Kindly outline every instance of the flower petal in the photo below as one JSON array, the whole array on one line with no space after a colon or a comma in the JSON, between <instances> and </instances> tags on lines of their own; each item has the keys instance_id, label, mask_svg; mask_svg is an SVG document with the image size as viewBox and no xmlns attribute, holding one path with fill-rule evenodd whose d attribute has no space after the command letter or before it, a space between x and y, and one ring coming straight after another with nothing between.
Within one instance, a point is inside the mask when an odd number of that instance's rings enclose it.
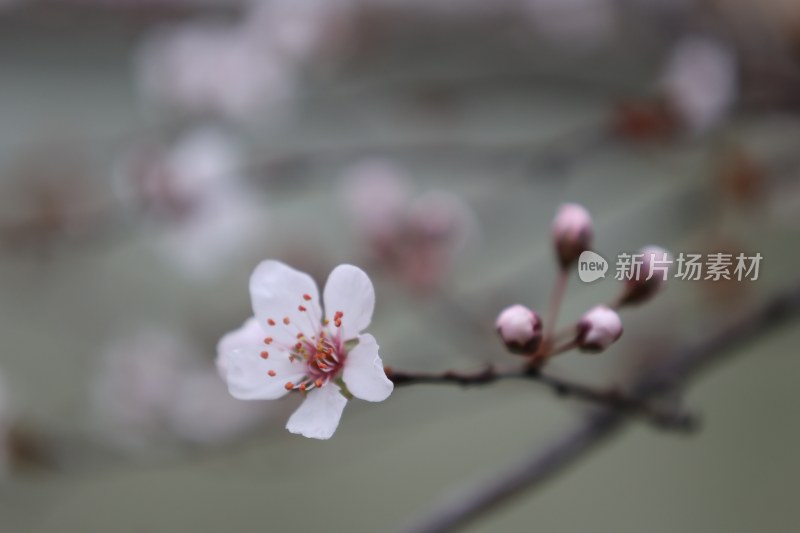
<instances>
[{"instance_id":1,"label":"flower petal","mask_svg":"<svg viewBox=\"0 0 800 533\"><path fill-rule=\"evenodd\" d=\"M359 336L359 344L348 353L342 377L349 391L357 398L368 401L377 402L385 400L392 393L394 384L387 377L385 373L383 363L379 355L379 347L372 335L366 334Z\"/></svg>"},{"instance_id":2,"label":"flower petal","mask_svg":"<svg viewBox=\"0 0 800 533\"><path fill-rule=\"evenodd\" d=\"M230 394L236 398L243 400L268 399L278 399L288 392L284 386L288 381L297 382L305 375L305 365L289 359L288 352L270 347L264 344L265 333L255 318L250 318L241 328L225 335L220 341L217 348L217 367L220 374L227 383ZM262 352L268 352L266 360L262 356Z\"/></svg>"},{"instance_id":3,"label":"flower petal","mask_svg":"<svg viewBox=\"0 0 800 533\"><path fill-rule=\"evenodd\" d=\"M375 303L375 295L373 285L367 274L362 270L352 265L345 264L337 267L332 271L327 281L323 295L325 307L326 318L331 321L331 327L335 327L335 316L337 312L342 312L341 328L343 341L353 339L368 326L371 321Z\"/></svg>"},{"instance_id":4,"label":"flower petal","mask_svg":"<svg viewBox=\"0 0 800 533\"><path fill-rule=\"evenodd\" d=\"M310 391L303 402L288 420L286 428L292 433L302 435L308 438L323 439L329 439L333 434L338 426L341 416L347 400L341 393L339 387L333 384L327 384L320 388Z\"/></svg>"},{"instance_id":5,"label":"flower petal","mask_svg":"<svg viewBox=\"0 0 800 533\"><path fill-rule=\"evenodd\" d=\"M322 314L317 286L310 276L294 269L283 263L276 261L264 261L257 266L250 279L250 290L254 314L265 331L265 336L271 336L280 347L288 349L297 342L297 333L302 333L308 337L315 336L321 327Z\"/></svg>"}]
</instances>

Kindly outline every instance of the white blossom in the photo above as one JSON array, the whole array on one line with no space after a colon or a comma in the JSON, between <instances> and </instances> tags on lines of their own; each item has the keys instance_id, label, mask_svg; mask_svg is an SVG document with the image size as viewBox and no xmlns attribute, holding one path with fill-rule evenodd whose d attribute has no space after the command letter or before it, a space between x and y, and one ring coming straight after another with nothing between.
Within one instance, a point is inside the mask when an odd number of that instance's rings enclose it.
<instances>
[{"instance_id":1,"label":"white blossom","mask_svg":"<svg viewBox=\"0 0 800 533\"><path fill-rule=\"evenodd\" d=\"M329 439L335 431L347 401L346 393L371 402L384 401L393 391L393 383L386 377L376 341L372 335L361 333L370 324L375 302L374 290L370 279L363 271L352 265L340 265L331 272L320 300L317 286L311 277L277 261L264 261L255 270L249 283L254 315L241 328L223 337L218 344L218 366L231 394L242 400L277 399L291 392L303 395L303 402L290 418L286 427L290 432L317 439Z\"/></svg>"}]
</instances>

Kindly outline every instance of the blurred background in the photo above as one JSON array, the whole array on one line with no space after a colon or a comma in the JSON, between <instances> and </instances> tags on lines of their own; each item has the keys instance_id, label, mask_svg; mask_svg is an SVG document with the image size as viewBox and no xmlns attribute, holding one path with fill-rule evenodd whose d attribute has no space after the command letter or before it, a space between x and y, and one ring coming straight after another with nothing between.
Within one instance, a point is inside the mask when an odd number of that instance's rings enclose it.
<instances>
[{"instance_id":1,"label":"blurred background","mask_svg":"<svg viewBox=\"0 0 800 533\"><path fill-rule=\"evenodd\" d=\"M285 531L296 527L356 532L394 531L458 487L469 486L548 443L580 421L585 405L556 397L536 383L511 382L470 389L430 386L398 388L384 404L351 403L331 441L308 441L282 429L299 399L242 403L230 398L214 366L217 340L251 315L247 279L260 259L279 258L323 282L331 268L344 261L364 267L376 284L377 304L372 327L386 364L404 370L477 370L487 363L514 364L493 332L496 313L515 302L546 310L557 271L549 235L551 219L562 202L582 202L594 216L597 251L609 258L655 243L677 253L763 254L758 281L677 281L650 303L624 312L625 335L611 350L596 356L568 354L552 363L552 373L599 386L623 386L669 351L703 337L741 310L797 283L800 210L800 2L792 0L172 0L0 1L0 530L11 532L148 532ZM791 324L741 351L694 386L683 401L705 420L700 434L688 436L659 432L641 423L539 491L471 525L469 531L747 532L796 530L800 434L796 393L800 331ZM560 323L567 325L595 303L611 301L620 289L612 276L587 286L572 275Z\"/></svg>"}]
</instances>

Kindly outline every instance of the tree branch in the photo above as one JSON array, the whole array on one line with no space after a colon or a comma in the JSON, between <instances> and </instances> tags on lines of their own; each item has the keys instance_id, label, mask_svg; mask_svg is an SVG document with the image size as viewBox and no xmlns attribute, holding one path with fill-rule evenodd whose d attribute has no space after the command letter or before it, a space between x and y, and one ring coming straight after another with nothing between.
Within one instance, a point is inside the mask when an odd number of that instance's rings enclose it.
<instances>
[{"instance_id":1,"label":"tree branch","mask_svg":"<svg viewBox=\"0 0 800 533\"><path fill-rule=\"evenodd\" d=\"M388 377L397 387L420 384L450 384L462 386L474 386L490 384L500 380L515 379L524 379L536 381L548 387L558 396L571 397L616 410L640 416L660 428L689 432L698 428L698 419L686 412L662 408L623 393L617 389L601 389L570 381L543 373L533 367L527 366L501 371L490 365L481 371L472 373L463 373L452 371L437 373L417 373L398 371L389 367L385 369Z\"/></svg>"},{"instance_id":2,"label":"tree branch","mask_svg":"<svg viewBox=\"0 0 800 533\"><path fill-rule=\"evenodd\" d=\"M587 417L575 428L557 439L546 449L534 453L489 480L485 480L470 489L455 494L405 529L409 533L439 533L453 531L527 491L536 488L575 463L616 434L630 418L631 412L601 408ZM637 382L634 397L645 400L666 394L686 384L709 366L720 361L733 350L762 337L800 314L800 284L792 287L730 323L699 343L679 349L669 359L647 371Z\"/></svg>"}]
</instances>

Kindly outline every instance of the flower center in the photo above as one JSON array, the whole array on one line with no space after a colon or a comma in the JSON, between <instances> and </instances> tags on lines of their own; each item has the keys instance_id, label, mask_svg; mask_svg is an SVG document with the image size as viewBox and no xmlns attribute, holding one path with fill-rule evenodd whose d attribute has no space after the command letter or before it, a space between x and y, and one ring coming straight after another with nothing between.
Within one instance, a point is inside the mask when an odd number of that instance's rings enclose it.
<instances>
[{"instance_id":1,"label":"flower center","mask_svg":"<svg viewBox=\"0 0 800 533\"><path fill-rule=\"evenodd\" d=\"M293 348L290 354L290 358L305 363L307 370L307 375L298 383L287 382L286 388L290 390L294 389L304 391L324 386L327 382L336 377L343 366L346 356L346 352L341 341L341 336L337 333L336 337L332 337L322 328L316 338L308 339L304 336L298 336L298 341Z\"/></svg>"},{"instance_id":2,"label":"flower center","mask_svg":"<svg viewBox=\"0 0 800 533\"><path fill-rule=\"evenodd\" d=\"M341 310L334 313L332 326L330 320L314 316L305 305L313 298L306 293L302 297L302 302L297 309L308 317L310 326L311 337L307 336L297 325L293 324L288 316L279 321L269 318L266 323L270 327L280 327L279 322L285 328L294 328L297 332L295 336L297 341L294 345L281 347L288 351L290 360L305 364L306 374L297 382L286 382L285 386L286 390L297 390L304 392L321 387L337 377L343 367L347 354L341 332L342 321L344 314ZM273 337L266 337L263 342L267 345L273 345ZM269 356L268 351L263 351L260 356L266 360ZM277 376L275 370L271 370L267 373L273 378Z\"/></svg>"}]
</instances>

